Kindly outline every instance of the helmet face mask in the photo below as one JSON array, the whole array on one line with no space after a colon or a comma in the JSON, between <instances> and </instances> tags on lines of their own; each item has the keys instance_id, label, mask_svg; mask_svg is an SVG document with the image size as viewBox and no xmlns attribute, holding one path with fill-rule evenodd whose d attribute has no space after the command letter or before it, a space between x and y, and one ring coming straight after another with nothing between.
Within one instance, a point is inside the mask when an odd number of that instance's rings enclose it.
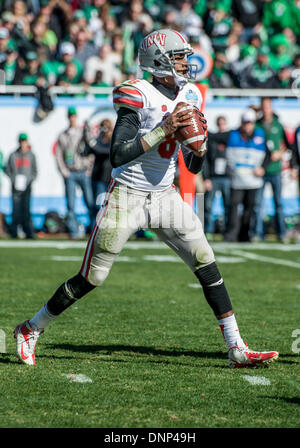
<instances>
[{"instance_id":1,"label":"helmet face mask","mask_svg":"<svg viewBox=\"0 0 300 448\"><path fill-rule=\"evenodd\" d=\"M187 59L193 52L192 48L182 35L176 31L168 29L164 29L151 33L145 37L139 49L139 58L140 66L143 71L146 71L159 78L169 76L173 77L175 82L179 87L183 87L188 81L194 79L193 73L194 71L194 75L196 71L193 65L188 63Z\"/></svg>"}]
</instances>

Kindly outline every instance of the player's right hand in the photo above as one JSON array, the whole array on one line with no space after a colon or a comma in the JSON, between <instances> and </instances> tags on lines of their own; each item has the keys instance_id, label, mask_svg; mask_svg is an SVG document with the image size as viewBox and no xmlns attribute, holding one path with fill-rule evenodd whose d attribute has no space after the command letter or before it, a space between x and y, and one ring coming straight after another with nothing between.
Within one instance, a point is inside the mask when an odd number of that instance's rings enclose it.
<instances>
[{"instance_id":1,"label":"player's right hand","mask_svg":"<svg viewBox=\"0 0 300 448\"><path fill-rule=\"evenodd\" d=\"M190 107L190 109L184 110L182 105L177 105L174 110L164 121L161 126L164 131L166 135L166 136L171 135L180 127L182 127L187 126L192 124L191 120L193 116L193 106Z\"/></svg>"}]
</instances>

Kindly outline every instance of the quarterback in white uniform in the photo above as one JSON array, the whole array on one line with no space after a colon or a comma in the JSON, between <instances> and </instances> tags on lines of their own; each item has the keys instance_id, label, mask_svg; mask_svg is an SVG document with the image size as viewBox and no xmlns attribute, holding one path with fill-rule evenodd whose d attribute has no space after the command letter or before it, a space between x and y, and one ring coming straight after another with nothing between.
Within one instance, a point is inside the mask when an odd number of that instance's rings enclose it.
<instances>
[{"instance_id":1,"label":"quarterback in white uniform","mask_svg":"<svg viewBox=\"0 0 300 448\"><path fill-rule=\"evenodd\" d=\"M104 282L113 264L129 237L140 228L151 227L164 242L176 252L191 269L201 284L205 298L217 318L228 349L229 367L255 366L278 359L278 352L262 352L250 350L241 338L226 287L215 262L214 254L205 237L200 219L178 193L173 185L179 146L174 134L178 128L192 124L192 108L196 108L205 129L207 124L199 109L202 102L200 91L190 81L192 68L188 62L188 56L192 54L192 48L182 34L170 29L163 29L147 35L139 48L139 61L141 69L153 74L153 81L137 80L124 82L114 89L113 100L118 116L112 139L110 157L113 168L112 179L86 249L80 272L60 286L54 294L33 318L18 325L13 332L17 342L17 356L23 363L35 365L35 347L38 338L46 326L67 308L90 291ZM182 147L185 164L191 172L198 173L201 169L206 149L205 137L202 146L198 152ZM180 107L179 102L188 103L190 107Z\"/></svg>"}]
</instances>

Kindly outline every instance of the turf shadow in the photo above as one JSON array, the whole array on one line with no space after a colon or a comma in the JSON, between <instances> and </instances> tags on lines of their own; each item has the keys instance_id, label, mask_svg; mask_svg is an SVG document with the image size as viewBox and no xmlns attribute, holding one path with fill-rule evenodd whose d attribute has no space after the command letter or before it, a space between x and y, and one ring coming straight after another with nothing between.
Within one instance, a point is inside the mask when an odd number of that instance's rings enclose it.
<instances>
[{"instance_id":1,"label":"turf shadow","mask_svg":"<svg viewBox=\"0 0 300 448\"><path fill-rule=\"evenodd\" d=\"M286 397L280 397L268 396L264 396L260 398L267 398L275 400L279 400L283 401L287 403L300 405L300 397L290 397L292 398Z\"/></svg>"},{"instance_id":2,"label":"turf shadow","mask_svg":"<svg viewBox=\"0 0 300 448\"><path fill-rule=\"evenodd\" d=\"M225 358L228 356L224 353L220 352L209 352L191 351L185 350L181 348L175 350L171 350L157 349L153 347L138 346L124 345L85 345L63 344L47 344L48 347L52 349L62 349L77 352L91 353L100 352L103 354L110 355L115 352L126 352L130 355L135 354L142 354L160 356L178 357L183 356L199 358L205 358L216 359Z\"/></svg>"},{"instance_id":3,"label":"turf shadow","mask_svg":"<svg viewBox=\"0 0 300 448\"><path fill-rule=\"evenodd\" d=\"M8 353L6 354L0 354L0 363L5 363L16 364L20 364L18 360L17 360L15 356L14 356L12 360L12 357L13 355Z\"/></svg>"},{"instance_id":4,"label":"turf shadow","mask_svg":"<svg viewBox=\"0 0 300 448\"><path fill-rule=\"evenodd\" d=\"M280 352L279 357L279 359L281 363L288 364L299 364L300 360L300 358L299 354L281 354ZM297 360L287 360L283 358L297 358Z\"/></svg>"}]
</instances>

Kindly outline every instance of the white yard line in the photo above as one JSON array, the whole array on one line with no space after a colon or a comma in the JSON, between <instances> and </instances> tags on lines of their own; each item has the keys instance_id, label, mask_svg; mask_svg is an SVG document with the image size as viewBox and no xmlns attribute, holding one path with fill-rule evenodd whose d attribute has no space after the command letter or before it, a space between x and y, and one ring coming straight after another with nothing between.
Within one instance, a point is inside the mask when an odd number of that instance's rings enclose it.
<instances>
[{"instance_id":1,"label":"white yard line","mask_svg":"<svg viewBox=\"0 0 300 448\"><path fill-rule=\"evenodd\" d=\"M170 255L151 255L149 256L145 256L144 255L143 260L148 261L165 262L169 262L182 263L182 261L179 257Z\"/></svg>"},{"instance_id":2,"label":"white yard line","mask_svg":"<svg viewBox=\"0 0 300 448\"><path fill-rule=\"evenodd\" d=\"M61 262L70 261L82 261L84 257L80 256L44 256L46 257L41 257L42 260L63 261ZM120 256L114 261L119 262L136 262L136 258L124 256Z\"/></svg>"},{"instance_id":3,"label":"white yard line","mask_svg":"<svg viewBox=\"0 0 300 448\"><path fill-rule=\"evenodd\" d=\"M293 261L265 256L239 250L234 250L230 252L231 254L236 255L247 258L248 259L258 261L265 262L273 264L286 266L300 269L300 263L293 262Z\"/></svg>"},{"instance_id":4,"label":"white yard line","mask_svg":"<svg viewBox=\"0 0 300 448\"><path fill-rule=\"evenodd\" d=\"M218 256L217 254L216 259L216 261L219 263L237 263L244 262L246 261L244 257L236 257ZM217 249L216 252L218 252Z\"/></svg>"},{"instance_id":5,"label":"white yard line","mask_svg":"<svg viewBox=\"0 0 300 448\"><path fill-rule=\"evenodd\" d=\"M269 243L235 243L222 242L218 243L212 243L211 245L216 251L226 249L233 250L231 249L252 250L263 250L261 251L270 250L276 250L284 252L300 251L300 244L291 244Z\"/></svg>"},{"instance_id":6,"label":"white yard line","mask_svg":"<svg viewBox=\"0 0 300 448\"><path fill-rule=\"evenodd\" d=\"M87 241L49 240L37 240L33 241L23 240L0 240L0 248L47 248L72 249L85 248L87 244ZM226 250L230 251L235 249L242 250L276 250L284 252L300 251L300 244L283 245L276 243L220 243L211 243L213 249L217 252ZM133 250L148 249L169 249L167 245L160 241L149 242L145 241L130 241L126 243L125 248Z\"/></svg>"},{"instance_id":7,"label":"white yard line","mask_svg":"<svg viewBox=\"0 0 300 448\"><path fill-rule=\"evenodd\" d=\"M242 378L246 380L248 382L253 385L260 385L267 386L271 384L270 380L267 378L263 376L257 376L243 375Z\"/></svg>"},{"instance_id":8,"label":"white yard line","mask_svg":"<svg viewBox=\"0 0 300 448\"><path fill-rule=\"evenodd\" d=\"M62 376L63 376L70 380L70 382L85 383L91 383L93 382L92 379L83 374L62 374Z\"/></svg>"},{"instance_id":9,"label":"white yard line","mask_svg":"<svg viewBox=\"0 0 300 448\"><path fill-rule=\"evenodd\" d=\"M189 282L188 287L196 289L199 289L203 287L198 283L190 283Z\"/></svg>"}]
</instances>

